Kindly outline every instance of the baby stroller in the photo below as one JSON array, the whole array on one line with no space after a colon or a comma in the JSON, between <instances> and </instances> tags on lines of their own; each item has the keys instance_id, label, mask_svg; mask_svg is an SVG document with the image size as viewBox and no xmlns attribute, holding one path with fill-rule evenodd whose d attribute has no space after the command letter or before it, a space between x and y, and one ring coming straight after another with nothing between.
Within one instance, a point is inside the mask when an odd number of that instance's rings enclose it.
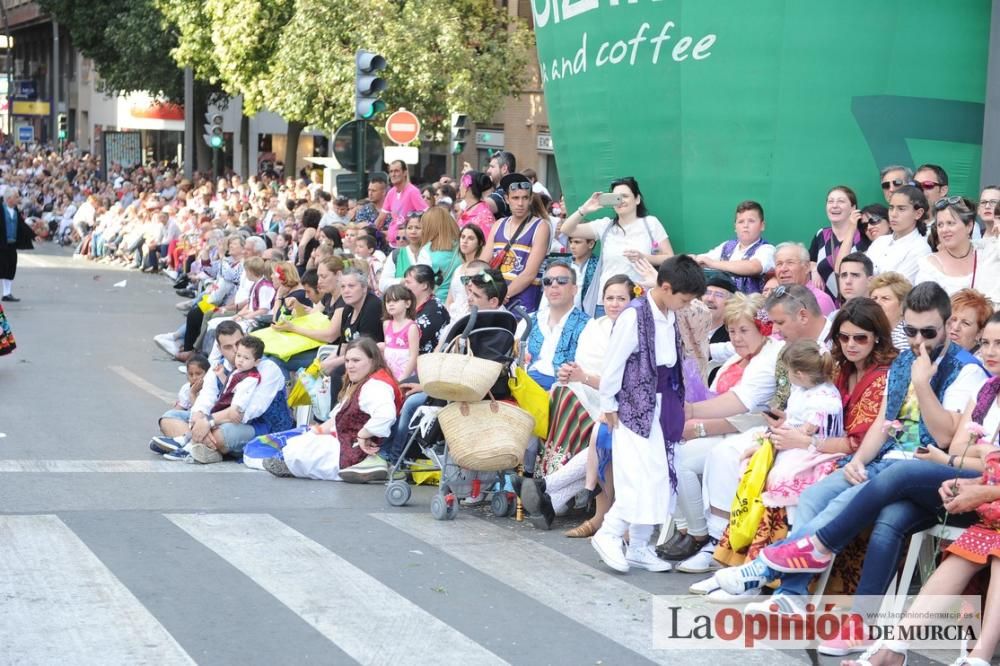
<instances>
[{"instance_id":1,"label":"baby stroller","mask_svg":"<svg viewBox=\"0 0 1000 666\"><path fill-rule=\"evenodd\" d=\"M397 471L406 473L439 471L441 476L437 494L431 500L430 508L434 519L451 520L457 515L459 500L493 490L490 506L497 517L511 515L516 508L516 497L512 489L511 479L514 470L483 472L460 467L450 455L437 414L448 402L430 398L427 403L417 411L409 424L409 436L402 454L392 467L385 493L386 501L393 506L404 506L411 498L411 488L406 480L398 478ZM518 320L514 314L505 310L477 311L474 307L470 314L456 321L445 338L446 346L459 337L457 344L462 353L468 347L474 356L501 363L504 367L489 393L497 400L508 400L511 395L508 383L511 364L515 361L514 350ZM431 461L431 466L416 461L418 455ZM529 321L521 341L526 340L531 328Z\"/></svg>"}]
</instances>

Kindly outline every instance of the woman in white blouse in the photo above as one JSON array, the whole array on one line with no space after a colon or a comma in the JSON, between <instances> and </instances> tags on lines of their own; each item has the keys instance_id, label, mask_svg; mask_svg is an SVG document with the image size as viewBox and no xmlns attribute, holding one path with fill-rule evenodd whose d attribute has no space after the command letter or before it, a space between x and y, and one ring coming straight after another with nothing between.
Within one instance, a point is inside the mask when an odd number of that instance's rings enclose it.
<instances>
[{"instance_id":1,"label":"woman in white blouse","mask_svg":"<svg viewBox=\"0 0 1000 666\"><path fill-rule=\"evenodd\" d=\"M916 187L907 185L899 188L891 195L888 206L891 234L878 237L867 250L867 254L873 263L876 275L890 271L898 272L915 284L918 270L918 262L920 258L931 253L931 249L925 240L926 228L929 206L923 191Z\"/></svg>"},{"instance_id":2,"label":"woman in white blouse","mask_svg":"<svg viewBox=\"0 0 1000 666\"><path fill-rule=\"evenodd\" d=\"M402 398L398 385L386 366L377 344L371 338L361 337L349 343L344 354L346 380L327 421L300 435L288 438L279 457L264 459L263 468L277 476L294 476L302 478L363 482L386 479L387 467L385 461L377 456L382 440L389 435L398 414Z\"/></svg>"},{"instance_id":3,"label":"woman in white blouse","mask_svg":"<svg viewBox=\"0 0 1000 666\"><path fill-rule=\"evenodd\" d=\"M950 296L965 288L975 288L977 280L983 277L978 273L979 253L971 241L975 227L975 212L961 197L955 196L941 199L935 205L938 242L937 251L919 258L917 275L915 283L930 281L939 283Z\"/></svg>"},{"instance_id":4,"label":"woman in white blouse","mask_svg":"<svg viewBox=\"0 0 1000 666\"><path fill-rule=\"evenodd\" d=\"M600 288L602 294L605 283L614 275L625 274L634 282L640 282L642 277L634 265L637 260L644 259L655 266L675 254L661 222L654 216L648 214L638 184L634 178L626 177L612 182L609 192L620 197L619 203L614 206L615 216L600 218L591 222L585 222L585 215L598 211L603 207L599 200L602 193L596 192L576 211L565 219L560 230L562 235L601 241Z\"/></svg>"}]
</instances>

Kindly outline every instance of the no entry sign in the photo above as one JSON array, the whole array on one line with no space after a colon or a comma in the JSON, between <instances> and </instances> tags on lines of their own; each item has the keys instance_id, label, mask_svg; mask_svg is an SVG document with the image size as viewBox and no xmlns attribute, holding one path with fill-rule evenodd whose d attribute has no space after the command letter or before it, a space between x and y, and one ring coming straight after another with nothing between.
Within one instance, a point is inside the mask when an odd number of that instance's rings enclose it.
<instances>
[{"instance_id":1,"label":"no entry sign","mask_svg":"<svg viewBox=\"0 0 1000 666\"><path fill-rule=\"evenodd\" d=\"M402 145L408 144L415 140L419 135L420 125L419 121L413 113L404 109L400 109L389 116L386 123L386 131L388 138L397 144Z\"/></svg>"}]
</instances>

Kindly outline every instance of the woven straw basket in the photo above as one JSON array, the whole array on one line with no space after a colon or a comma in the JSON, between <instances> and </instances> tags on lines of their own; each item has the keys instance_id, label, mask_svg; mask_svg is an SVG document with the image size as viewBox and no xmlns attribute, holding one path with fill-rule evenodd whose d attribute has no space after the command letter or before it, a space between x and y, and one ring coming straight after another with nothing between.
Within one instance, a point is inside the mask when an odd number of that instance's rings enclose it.
<instances>
[{"instance_id":1,"label":"woven straw basket","mask_svg":"<svg viewBox=\"0 0 1000 666\"><path fill-rule=\"evenodd\" d=\"M431 397L452 402L458 401L465 402L479 401L490 391L503 369L502 363L476 357L468 347L465 353L450 353L459 338L455 338L449 346L446 352L430 353L418 356L417 370L422 390Z\"/></svg>"},{"instance_id":2,"label":"woven straw basket","mask_svg":"<svg viewBox=\"0 0 1000 666\"><path fill-rule=\"evenodd\" d=\"M534 428L534 418L529 414L513 404L490 400L470 403L462 402L450 404L439 412L438 419L447 442L449 452L456 464L463 468L487 472L511 469L521 462Z\"/></svg>"}]
</instances>

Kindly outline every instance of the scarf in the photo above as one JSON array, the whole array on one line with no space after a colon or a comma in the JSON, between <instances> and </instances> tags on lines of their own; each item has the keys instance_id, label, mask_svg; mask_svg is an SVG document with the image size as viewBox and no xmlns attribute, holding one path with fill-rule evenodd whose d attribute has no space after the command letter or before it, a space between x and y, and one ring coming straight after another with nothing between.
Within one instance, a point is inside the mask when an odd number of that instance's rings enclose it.
<instances>
[{"instance_id":1,"label":"scarf","mask_svg":"<svg viewBox=\"0 0 1000 666\"><path fill-rule=\"evenodd\" d=\"M574 360L579 337L590 317L580 309L574 307L568 314L555 350L552 366L557 371L563 364ZM538 325L537 312L529 316L532 326L528 342L528 350L531 355L532 359L538 359L544 342L544 337Z\"/></svg>"}]
</instances>

